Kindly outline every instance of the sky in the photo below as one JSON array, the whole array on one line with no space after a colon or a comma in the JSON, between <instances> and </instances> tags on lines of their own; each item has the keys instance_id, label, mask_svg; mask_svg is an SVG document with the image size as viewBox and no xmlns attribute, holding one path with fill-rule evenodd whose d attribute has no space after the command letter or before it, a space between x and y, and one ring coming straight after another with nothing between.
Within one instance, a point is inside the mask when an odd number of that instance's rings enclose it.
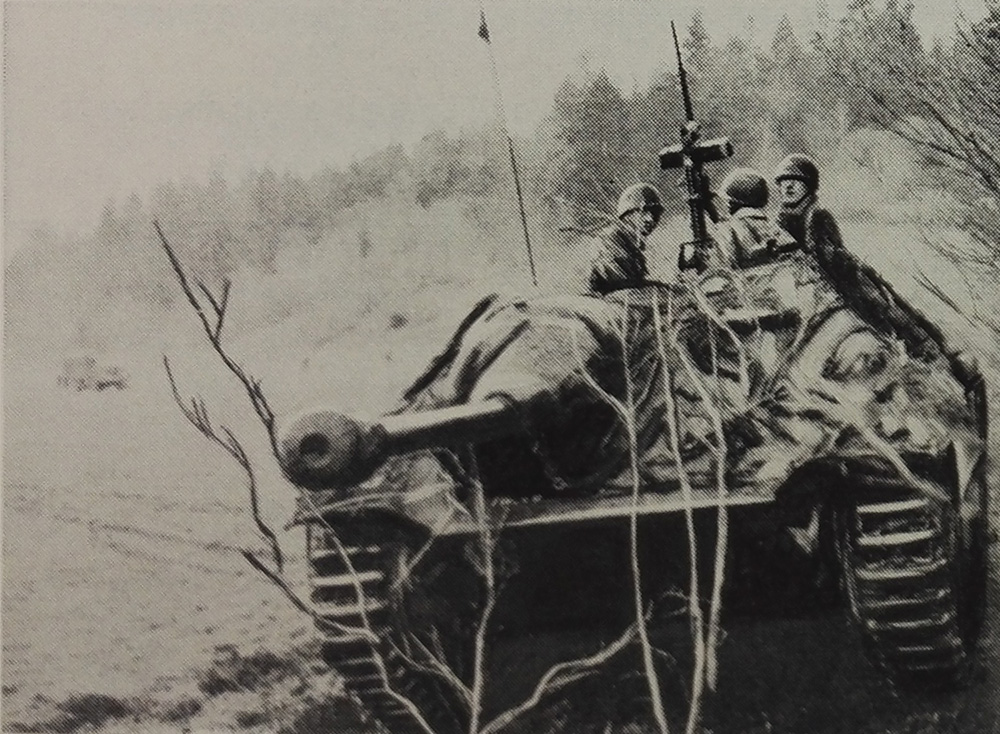
<instances>
[{"instance_id":1,"label":"sky","mask_svg":"<svg viewBox=\"0 0 1000 734\"><path fill-rule=\"evenodd\" d=\"M147 191L159 181L188 179L205 180L214 169L234 180L252 168L265 165L306 175L328 165L342 165L395 141L411 144L435 128L453 131L493 120L493 91L486 45L478 36L480 0L328 0L324 2L200 2L10 0L4 3L3 159L3 223L8 239L44 223L63 233L93 226L105 201ZM787 14L803 40L816 28L817 8L824 3L833 19L840 17L847 0L603 0L484 0L509 121L514 132L528 133L549 112L554 90L586 60L591 69L604 68L627 89L672 66L669 21L674 18L681 33L699 9L714 41L747 34L767 46L781 17ZM915 19L926 37L949 37L957 13L979 18L986 0L915 0Z\"/></svg>"}]
</instances>

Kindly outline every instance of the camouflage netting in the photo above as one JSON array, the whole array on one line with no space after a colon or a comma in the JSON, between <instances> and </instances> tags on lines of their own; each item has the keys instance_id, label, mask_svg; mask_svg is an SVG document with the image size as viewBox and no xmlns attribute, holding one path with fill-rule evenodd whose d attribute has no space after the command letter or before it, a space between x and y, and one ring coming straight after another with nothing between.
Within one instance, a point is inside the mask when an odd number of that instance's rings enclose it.
<instances>
[{"instance_id":1,"label":"camouflage netting","mask_svg":"<svg viewBox=\"0 0 1000 734\"><path fill-rule=\"evenodd\" d=\"M485 299L468 317L445 350L406 394L397 412L419 411L499 397L511 401L525 422L524 437L492 441L477 448L474 462L468 452L435 451L390 459L381 471L348 494L419 499L406 508L432 520L478 470L489 494L561 496L632 491L636 479L642 491L671 492L679 488L682 470L696 488L716 488L716 461L724 460L727 490L772 494L795 468L820 455L937 453L951 440L960 443L968 456L977 456L982 446L962 389L941 357L926 363L908 357L897 340L870 327L849 309L804 256L748 271L709 274L696 281L619 291L607 297L543 297L526 300ZM342 489L312 497L313 507L344 500ZM677 442L672 439L671 423L677 424ZM637 461L632 469L633 433Z\"/></svg>"}]
</instances>

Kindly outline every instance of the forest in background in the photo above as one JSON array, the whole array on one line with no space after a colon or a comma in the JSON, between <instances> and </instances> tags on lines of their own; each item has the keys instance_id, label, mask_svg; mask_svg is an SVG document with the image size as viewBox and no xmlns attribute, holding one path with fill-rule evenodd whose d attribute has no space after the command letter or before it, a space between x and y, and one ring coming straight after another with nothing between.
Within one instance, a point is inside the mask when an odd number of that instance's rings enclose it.
<instances>
[{"instance_id":1,"label":"forest in background","mask_svg":"<svg viewBox=\"0 0 1000 734\"><path fill-rule=\"evenodd\" d=\"M431 132L410 149L397 144L358 159L345 168L326 167L310 177L264 168L234 183L215 173L206 181L163 182L147 199L136 195L106 205L93 232L68 241L40 232L6 264L5 328L8 344L49 350L55 346L102 351L142 337L180 298L150 224L158 218L193 276L209 285L249 278L257 289L276 273L328 267L328 287L349 289L362 276L368 295L396 289L403 299L429 283L484 282L520 265L524 256L504 131L497 126L476 130ZM823 171L822 199L841 216L898 215L967 231L974 251L959 255L991 273L998 230L1000 123L996 100L1000 98L1000 7L978 20L959 19L953 42L926 44L914 25L911 4L897 0L855 0L843 19L819 18L819 33L800 39L784 18L767 44L755 45L745 38L714 39L708 20L697 15L680 34L695 110L708 136L729 135L736 151L732 165L755 165L767 176L776 161L791 151L816 157ZM529 218L544 272L555 273L584 230L609 214L619 189L639 179L655 182L666 196L668 217L685 211L677 172L657 170L656 152L675 139L684 112L676 73L663 73L644 88L622 89L602 70L583 68L559 87L550 114L531 136L515 140ZM24 311L45 312L45 334ZM718 182L729 164L709 172ZM462 224L437 224L458 215Z\"/></svg>"}]
</instances>

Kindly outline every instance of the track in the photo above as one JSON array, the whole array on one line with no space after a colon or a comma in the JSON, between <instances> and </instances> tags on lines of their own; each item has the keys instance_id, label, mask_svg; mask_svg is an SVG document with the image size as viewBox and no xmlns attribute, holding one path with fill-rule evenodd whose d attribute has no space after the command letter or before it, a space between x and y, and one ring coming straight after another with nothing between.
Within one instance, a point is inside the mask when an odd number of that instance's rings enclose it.
<instances>
[{"instance_id":1,"label":"track","mask_svg":"<svg viewBox=\"0 0 1000 734\"><path fill-rule=\"evenodd\" d=\"M460 721L445 704L436 687L423 675L417 674L392 645L392 622L395 608L391 594L394 552L386 547L353 541L348 533L337 534L343 546L338 545L331 530L310 526L308 530L311 600L322 639L323 658L344 677L346 689L392 734L444 734L460 730Z\"/></svg>"},{"instance_id":2,"label":"track","mask_svg":"<svg viewBox=\"0 0 1000 734\"><path fill-rule=\"evenodd\" d=\"M976 622L967 597L974 593L968 584L969 548L964 544L958 518L952 507L935 507L926 499L914 498L859 504L854 511L848 540L850 547L846 560L846 582L852 613L874 661L901 685L938 686L953 684L962 678L975 643Z\"/></svg>"}]
</instances>

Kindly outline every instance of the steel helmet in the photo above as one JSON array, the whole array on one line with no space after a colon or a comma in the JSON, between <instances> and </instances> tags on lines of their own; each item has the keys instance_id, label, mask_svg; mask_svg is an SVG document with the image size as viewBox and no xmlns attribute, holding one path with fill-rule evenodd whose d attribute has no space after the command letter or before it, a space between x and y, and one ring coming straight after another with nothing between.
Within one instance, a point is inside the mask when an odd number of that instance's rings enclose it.
<instances>
[{"instance_id":1,"label":"steel helmet","mask_svg":"<svg viewBox=\"0 0 1000 734\"><path fill-rule=\"evenodd\" d=\"M617 205L617 215L620 219L632 211L648 209L658 214L662 214L664 208L660 194L655 187L647 183L639 183L626 188L620 195Z\"/></svg>"},{"instance_id":2,"label":"steel helmet","mask_svg":"<svg viewBox=\"0 0 1000 734\"><path fill-rule=\"evenodd\" d=\"M779 163L775 170L774 181L778 183L785 179L797 179L803 181L810 191L815 191L819 185L819 169L815 162L808 156L798 154L794 154L787 157Z\"/></svg>"},{"instance_id":3,"label":"steel helmet","mask_svg":"<svg viewBox=\"0 0 1000 734\"><path fill-rule=\"evenodd\" d=\"M766 206L769 198L768 184L762 175L756 170L749 168L737 168L730 172L722 182L722 188L727 198L743 207L762 208Z\"/></svg>"}]
</instances>

